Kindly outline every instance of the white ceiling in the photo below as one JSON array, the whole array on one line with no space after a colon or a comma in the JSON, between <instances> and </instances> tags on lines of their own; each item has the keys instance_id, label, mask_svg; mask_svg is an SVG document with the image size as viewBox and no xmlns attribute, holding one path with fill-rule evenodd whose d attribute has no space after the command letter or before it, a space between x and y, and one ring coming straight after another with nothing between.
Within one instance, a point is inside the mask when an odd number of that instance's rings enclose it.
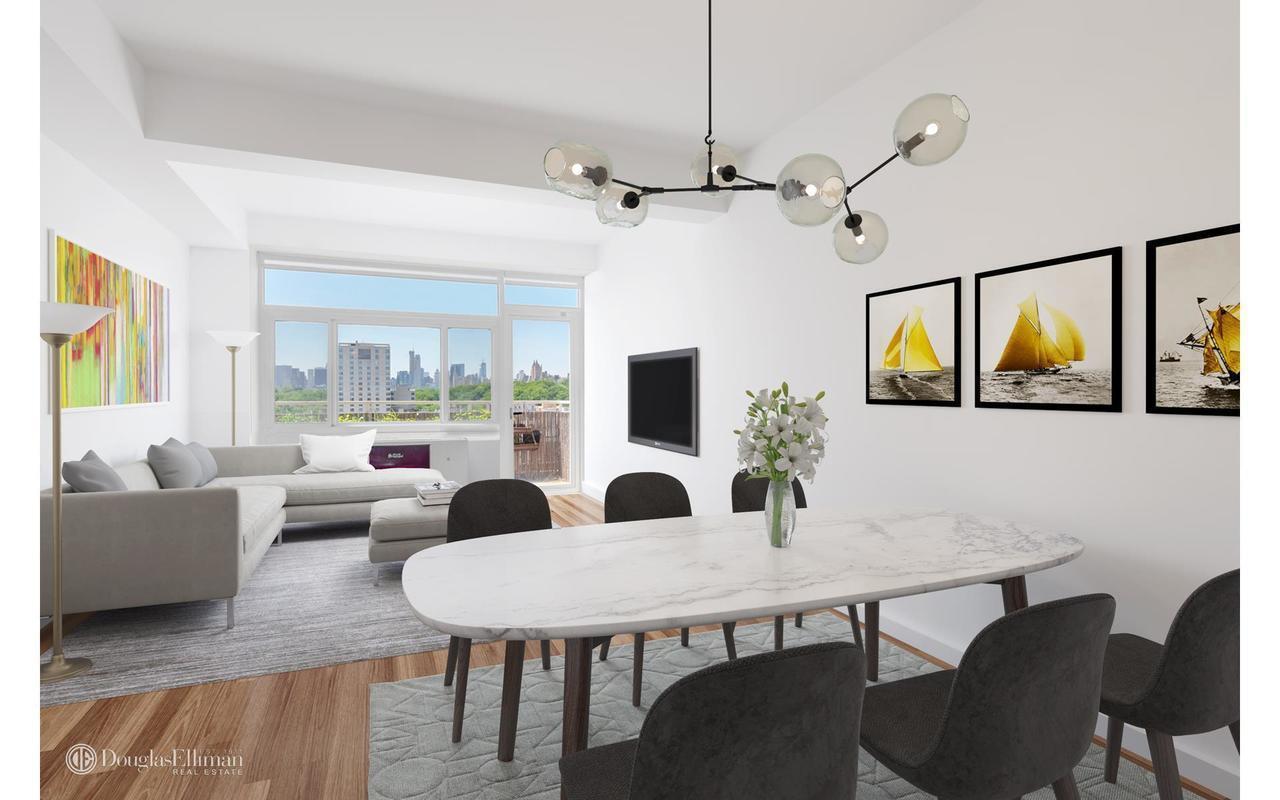
<instances>
[{"instance_id":1,"label":"white ceiling","mask_svg":"<svg viewBox=\"0 0 1280 800\"><path fill-rule=\"evenodd\" d=\"M565 197L563 202L538 203L524 202L518 199L368 183L320 177L170 161L170 166L199 197L214 205L248 215L300 217L415 229L437 230L492 236L596 244L618 230L599 224L592 204Z\"/></svg>"},{"instance_id":2,"label":"white ceiling","mask_svg":"<svg viewBox=\"0 0 1280 800\"><path fill-rule=\"evenodd\" d=\"M645 2L467 0L51 0L42 5L42 132L194 246L239 247L254 243L246 221L254 215L589 244L617 233L599 224L590 205L548 191L537 166L542 151L558 136L596 142L611 152L625 177L667 185L683 179L706 128L706 8L700 0L649 0ZM745 151L980 2L976 0L788 0L720 0L715 17L716 139ZM709 221L724 212L728 199L671 193L651 203L649 224Z\"/></svg>"},{"instance_id":3,"label":"white ceiling","mask_svg":"<svg viewBox=\"0 0 1280 800\"><path fill-rule=\"evenodd\" d=\"M687 144L691 155L706 131L706 9L700 1L656 0L624 3L595 0L431 2L427 0L223 0L216 2L176 2L172 0L97 0L114 26L145 68L379 103L418 107L460 118L508 123L539 118L576 119L616 130L614 138L660 145ZM853 0L738 0L715 6L716 132L722 142L745 150L969 8L978 0ZM566 124L565 137L576 137Z\"/></svg>"}]
</instances>

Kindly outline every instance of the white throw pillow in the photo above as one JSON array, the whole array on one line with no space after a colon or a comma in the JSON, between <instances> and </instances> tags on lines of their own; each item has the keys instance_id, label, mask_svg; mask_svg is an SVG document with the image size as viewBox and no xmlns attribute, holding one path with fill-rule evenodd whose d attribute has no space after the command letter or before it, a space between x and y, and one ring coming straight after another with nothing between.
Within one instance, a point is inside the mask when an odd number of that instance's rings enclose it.
<instances>
[{"instance_id":1,"label":"white throw pillow","mask_svg":"<svg viewBox=\"0 0 1280 800\"><path fill-rule=\"evenodd\" d=\"M370 452L376 437L376 429L358 435L348 436L301 434L300 441L305 466L295 470L295 474L367 471L375 471L369 460Z\"/></svg>"}]
</instances>

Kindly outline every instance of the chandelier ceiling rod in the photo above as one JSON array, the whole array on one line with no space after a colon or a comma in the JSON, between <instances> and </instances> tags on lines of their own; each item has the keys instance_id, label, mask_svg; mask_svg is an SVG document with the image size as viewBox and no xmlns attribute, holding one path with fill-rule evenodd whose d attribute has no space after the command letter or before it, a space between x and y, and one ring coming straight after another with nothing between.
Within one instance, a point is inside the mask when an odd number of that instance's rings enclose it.
<instances>
[{"instance_id":1,"label":"chandelier ceiling rod","mask_svg":"<svg viewBox=\"0 0 1280 800\"><path fill-rule=\"evenodd\" d=\"M892 130L895 152L857 180L847 184L839 163L820 153L808 153L794 157L771 183L740 174L734 150L715 141L714 126L713 0L707 0L707 131L705 137L705 170L701 151L695 155L689 168L692 185L668 187L639 184L616 178L610 157L596 147L564 140L549 148L542 159L547 185L570 196L595 201L597 218L604 224L632 228L646 219L649 195L697 192L715 196L722 191L774 191L780 212L795 225L808 226L822 225L843 209L832 235L838 257L850 263L868 263L881 253L889 240L884 220L871 211L853 209L847 197L854 190L898 158L918 167L936 164L954 155L965 139L970 110L954 95L937 93L920 96L900 113Z\"/></svg>"}]
</instances>

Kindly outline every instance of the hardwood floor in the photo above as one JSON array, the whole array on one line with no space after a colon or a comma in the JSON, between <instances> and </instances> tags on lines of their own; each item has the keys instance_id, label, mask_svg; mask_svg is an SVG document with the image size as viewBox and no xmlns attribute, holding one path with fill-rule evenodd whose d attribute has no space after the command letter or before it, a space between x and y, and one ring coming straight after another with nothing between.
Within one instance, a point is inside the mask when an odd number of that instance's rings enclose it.
<instances>
[{"instance_id":1,"label":"hardwood floor","mask_svg":"<svg viewBox=\"0 0 1280 800\"><path fill-rule=\"evenodd\" d=\"M41 797L104 800L131 798L199 800L264 800L268 797L349 800L367 795L368 684L443 673L446 651L440 650L44 708L40 710ZM74 774L66 765L66 752L78 742L129 756L169 756L173 749L242 756L244 766L231 774L177 774L167 766L139 770L134 766L98 767L84 776ZM554 522L565 527L603 522L603 506L584 495L558 495L550 498ZM501 665L504 655L503 643L475 644L470 658L473 666ZM1226 799L1184 780L1188 789L1214 800ZM882 634L884 638L944 667L943 662ZM646 634L647 641L680 634L674 629ZM539 658L537 642L526 645L526 659ZM554 641L553 653L563 656L563 641ZM693 628L695 632L720 630L718 625ZM1125 750L1125 757L1140 764L1146 761ZM48 648L47 635L42 635L42 652Z\"/></svg>"}]
</instances>

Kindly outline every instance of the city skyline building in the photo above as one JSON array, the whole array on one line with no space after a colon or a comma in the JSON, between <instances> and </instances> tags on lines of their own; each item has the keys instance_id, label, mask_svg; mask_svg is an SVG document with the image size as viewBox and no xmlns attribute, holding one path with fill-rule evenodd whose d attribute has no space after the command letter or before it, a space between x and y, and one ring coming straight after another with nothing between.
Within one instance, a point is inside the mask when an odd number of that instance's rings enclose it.
<instances>
[{"instance_id":1,"label":"city skyline building","mask_svg":"<svg viewBox=\"0 0 1280 800\"><path fill-rule=\"evenodd\" d=\"M390 376L390 345L381 343L339 342L336 396L338 413L386 413L388 409L387 401L392 391Z\"/></svg>"}]
</instances>

